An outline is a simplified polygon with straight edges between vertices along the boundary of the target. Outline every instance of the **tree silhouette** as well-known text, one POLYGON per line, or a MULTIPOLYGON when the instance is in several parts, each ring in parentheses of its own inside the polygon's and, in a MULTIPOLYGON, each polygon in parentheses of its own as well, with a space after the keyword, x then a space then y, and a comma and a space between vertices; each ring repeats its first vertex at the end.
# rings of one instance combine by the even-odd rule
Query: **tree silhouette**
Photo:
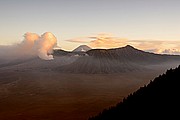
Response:
POLYGON ((115 106, 108 109, 102 110, 104 111, 100 113, 97 116, 89 118, 89 120, 110 120, 139 119, 157 119, 157 118, 161 119, 165 119, 169 118, 172 119, 174 118, 179 119, 180 117, 180 103, 179 105, 180 99, 180 70, 180 66, 175 69, 173 69, 167 70, 166 74, 161 75, 153 80, 149 84, 139 88, 137 91, 131 94, 126 98, 124 98, 122 102, 119 103, 115 106))

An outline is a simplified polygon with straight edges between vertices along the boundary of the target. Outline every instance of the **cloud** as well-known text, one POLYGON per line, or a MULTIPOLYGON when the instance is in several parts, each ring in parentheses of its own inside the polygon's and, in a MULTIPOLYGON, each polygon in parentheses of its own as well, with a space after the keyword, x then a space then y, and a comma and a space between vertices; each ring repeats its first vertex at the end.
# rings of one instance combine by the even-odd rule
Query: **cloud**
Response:
POLYGON ((35 45, 37 46, 38 54, 38 55, 41 59, 48 60, 52 60, 53 58, 53 56, 51 55, 53 51, 53 49, 56 45, 57 47, 57 40, 55 36, 51 33, 49 32, 47 32, 43 34, 39 39, 40 40, 35 41, 35 45))
POLYGON ((167 54, 176 55, 180 55, 180 50, 179 49, 175 49, 174 48, 170 49, 156 49, 148 50, 146 51, 160 54, 167 54))
POLYGON ((28 32, 24 34, 24 40, 20 43, 15 45, 7 46, 1 46, 0 49, 0 53, 1 59, 13 59, 22 58, 38 56, 40 58, 46 60, 52 60, 53 58, 53 56, 51 54, 54 47, 57 46, 57 40, 55 36, 52 33, 48 32, 47 32, 40 36, 38 34, 34 33, 33 33, 28 32))
POLYGON ((82 43, 89 43, 88 38, 89 37, 80 37, 78 38, 71 39, 65 40, 69 42, 82 43))
POLYGON ((165 49, 161 51, 161 53, 166 54, 171 54, 180 55, 180 50, 178 49, 165 49))
POLYGON ((68 40, 66 40, 70 42, 83 43, 87 43, 87 45, 93 48, 106 48, 104 49, 112 48, 116 48, 121 47, 126 45, 130 45, 135 46, 133 47, 146 51, 161 54, 178 54, 179 56, 180 48, 180 41, 171 41, 153 40, 129 40, 125 38, 114 37, 112 34, 104 33, 100 33, 95 36, 81 37, 73 39, 68 40))
POLYGON ((145 40, 132 40, 128 42, 130 43, 128 44, 130 44, 142 50, 155 53, 162 54, 169 54, 180 55, 180 42, 178 41, 165 41, 151 40, 153 41, 145 40))
POLYGON ((68 40, 65 41, 71 42, 82 43, 87 43, 88 45, 89 46, 93 48, 113 48, 125 46, 127 44, 127 40, 128 39, 115 37, 111 34, 107 33, 99 33, 101 34, 97 34, 97 36, 95 36, 81 37, 77 38, 68 40))
POLYGON ((161 46, 162 46, 162 45, 164 41, 160 41, 152 40, 154 41, 144 40, 132 40, 128 41, 128 44, 132 45, 137 48, 144 50, 153 49, 155 49, 161 46))
POLYGON ((115 37, 110 34, 98 34, 97 37, 94 37, 95 40, 90 41, 89 46, 93 47, 94 48, 114 48, 121 47, 127 44, 127 39, 123 38, 121 38, 115 37))

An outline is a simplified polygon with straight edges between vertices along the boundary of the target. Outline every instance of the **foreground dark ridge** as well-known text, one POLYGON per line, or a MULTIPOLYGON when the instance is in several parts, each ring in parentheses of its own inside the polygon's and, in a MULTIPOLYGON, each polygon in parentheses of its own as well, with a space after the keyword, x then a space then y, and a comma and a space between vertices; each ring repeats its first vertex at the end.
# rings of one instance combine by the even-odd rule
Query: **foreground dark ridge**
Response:
POLYGON ((142 87, 138 90, 135 92, 131 94, 121 102, 119 103, 115 106, 105 110, 98 115, 94 117, 92 117, 88 120, 118 120, 123 119, 121 120, 133 118, 134 119, 138 119, 142 118, 144 119, 148 118, 154 119, 159 118, 164 119, 168 117, 179 119, 180 118, 179 113, 180 103, 180 89, 179 85, 180 81, 180 65, 179 67, 175 69, 171 69, 166 72, 166 74, 161 75, 152 81, 146 86, 142 87))

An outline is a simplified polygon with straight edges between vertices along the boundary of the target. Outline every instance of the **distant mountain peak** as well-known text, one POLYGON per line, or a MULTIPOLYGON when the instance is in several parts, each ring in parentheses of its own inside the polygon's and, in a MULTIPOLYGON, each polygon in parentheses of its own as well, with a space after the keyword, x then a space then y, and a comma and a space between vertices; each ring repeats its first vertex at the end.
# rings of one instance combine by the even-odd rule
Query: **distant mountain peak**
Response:
POLYGON ((80 46, 76 48, 71 52, 86 52, 92 49, 88 46, 86 45, 80 45, 80 46))
POLYGON ((78 47, 88 47, 91 48, 89 46, 85 45, 81 45, 78 47))
POLYGON ((134 47, 130 45, 126 45, 125 48, 134 48, 134 47))
POLYGON ((130 49, 137 50, 137 49, 130 45, 126 45, 125 47, 120 47, 123 49, 130 49))

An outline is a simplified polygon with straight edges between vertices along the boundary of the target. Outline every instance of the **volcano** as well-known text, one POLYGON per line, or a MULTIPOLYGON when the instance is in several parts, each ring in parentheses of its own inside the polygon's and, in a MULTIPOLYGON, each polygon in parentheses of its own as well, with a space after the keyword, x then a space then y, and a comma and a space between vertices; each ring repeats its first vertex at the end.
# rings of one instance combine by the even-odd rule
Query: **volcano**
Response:
POLYGON ((111 49, 92 49, 86 52, 88 56, 79 57, 76 61, 70 64, 56 68, 59 71, 74 73, 85 73, 89 74, 104 73, 116 73, 123 72, 138 71, 152 69, 156 69, 158 65, 159 66, 164 67, 168 66, 172 64, 180 62, 180 56, 176 55, 166 55, 156 54, 139 50, 129 45, 127 45, 127 46, 119 48, 111 49))
POLYGON ((92 49, 88 46, 86 45, 80 45, 80 46, 76 48, 71 52, 86 52, 92 49))

